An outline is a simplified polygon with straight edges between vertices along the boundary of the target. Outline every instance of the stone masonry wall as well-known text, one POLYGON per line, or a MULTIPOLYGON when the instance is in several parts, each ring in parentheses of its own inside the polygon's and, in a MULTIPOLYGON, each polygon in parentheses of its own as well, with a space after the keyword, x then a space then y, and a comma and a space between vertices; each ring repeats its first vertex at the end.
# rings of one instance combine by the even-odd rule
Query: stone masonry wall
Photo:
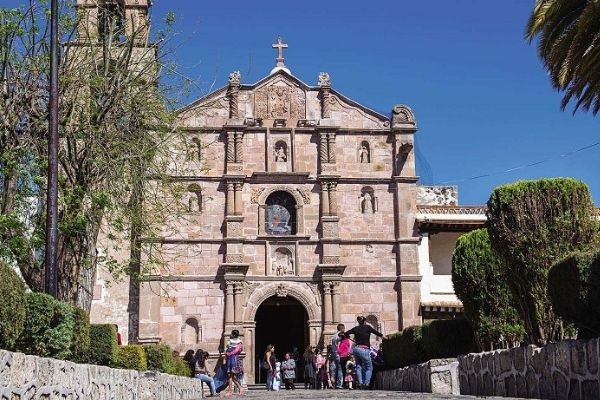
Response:
POLYGON ((459 394, 458 369, 458 364, 457 359, 441 359, 431 360, 425 363, 405 367, 397 369, 379 372, 376 377, 375 385, 375 389, 383 390, 419 392, 442 394, 459 394))
POLYGON ((551 399, 588 400, 600 398, 599 352, 599 338, 588 340, 569 340, 547 345, 541 348, 531 346, 467 355, 459 357, 460 385, 460 394, 484 396, 491 395, 551 399))
POLYGON ((197 399, 202 397, 202 389, 200 380, 152 372, 142 372, 110 368, 101 366, 78 364, 66 361, 32 356, 0 350, 0 399, 52 399, 56 398, 78 400, 93 400, 124 399, 147 400, 197 399))

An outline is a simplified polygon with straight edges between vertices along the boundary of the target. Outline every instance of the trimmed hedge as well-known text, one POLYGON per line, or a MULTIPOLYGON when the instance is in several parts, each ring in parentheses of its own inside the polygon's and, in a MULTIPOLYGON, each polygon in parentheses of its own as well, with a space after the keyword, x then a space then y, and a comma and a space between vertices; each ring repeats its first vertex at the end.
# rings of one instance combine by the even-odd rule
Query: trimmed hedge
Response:
POLYGON ((600 335, 600 252, 575 252, 553 265, 549 272, 548 279, 548 291, 555 312, 565 320, 571 322, 578 328, 578 338, 592 338, 600 335))
POLYGON ((72 361, 77 362, 85 362, 89 360, 87 359, 90 346, 90 324, 89 315, 82 309, 78 307, 72 307, 72 309, 74 320, 73 339, 72 348, 72 361))
POLYGON ((183 359, 177 355, 175 355, 173 349, 164 344, 156 344, 144 346, 149 370, 153 370, 169 374, 189 377, 191 374, 189 367, 183 359))
POLYGON ((460 299, 464 306, 465 315, 473 327, 480 347, 486 351, 498 348, 507 348, 519 343, 524 335, 524 329, 519 320, 518 313, 513 306, 512 295, 502 271, 503 265, 491 246, 489 235, 486 229, 478 229, 460 236, 457 240, 452 259, 452 280, 456 296, 460 299))
POLYGON ((116 360, 118 348, 117 339, 117 329, 114 325, 108 324, 92 324, 90 327, 90 345, 88 353, 87 361, 92 364, 108 366, 113 366, 116 360))
POLYGON ((422 326, 411 326, 400 332, 385 337, 382 344, 385 363, 387 368, 399 368, 414 364, 422 363, 432 359, 454 357, 477 350, 472 329, 466 320, 458 319, 454 320, 441 320, 433 321, 422 326))
POLYGON ((468 321, 464 319, 455 319, 451 320, 436 320, 422 326, 422 337, 423 349, 429 359, 453 357, 460 355, 478 351, 477 345, 476 345, 473 331, 468 321))
POLYGON ((145 351, 143 346, 139 345, 127 345, 125 346, 119 346, 117 352, 115 361, 114 366, 118 368, 128 369, 135 370, 147 370, 147 363, 145 351))
POLYGON ((57 301, 52 297, 43 293, 28 293, 26 296, 26 327, 18 340, 17 350, 29 354, 44 357, 50 357, 62 359, 71 359, 73 346, 74 332, 73 333, 75 323, 72 308, 69 304, 57 301))
POLYGON ((25 287, 22 281, 15 271, 3 262, 0 262, 0 348, 9 350, 13 350, 20 335, 22 334, 26 318, 26 302, 25 287))

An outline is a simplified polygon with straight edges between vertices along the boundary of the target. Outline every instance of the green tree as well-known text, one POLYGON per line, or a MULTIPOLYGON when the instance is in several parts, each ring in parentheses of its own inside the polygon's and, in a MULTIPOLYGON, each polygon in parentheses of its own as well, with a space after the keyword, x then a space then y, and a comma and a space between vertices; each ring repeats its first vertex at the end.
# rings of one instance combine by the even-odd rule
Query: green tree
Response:
POLYGON ((523 327, 519 320, 517 312, 512 304, 512 297, 502 272, 503 267, 498 257, 492 249, 487 229, 479 229, 460 236, 455 247, 452 260, 452 280, 455 292, 463 304, 466 316, 473 327, 479 346, 484 350, 489 350, 512 347, 520 342, 524 333, 523 327))
POLYGON ((503 265, 502 271, 513 296, 513 302, 522 320, 529 342, 535 344, 543 344, 548 341, 563 339, 564 330, 560 319, 555 314, 548 296, 548 272, 553 263, 573 251, 588 248, 597 235, 597 226, 592 218, 594 209, 588 188, 583 182, 569 178, 554 178, 518 182, 496 188, 492 193, 487 203, 488 230, 492 247, 499 256, 503 265))
POLYGON ((525 37, 531 41, 538 37, 538 54, 547 69, 553 86, 560 91, 565 93, 560 107, 564 110, 572 99, 576 99, 574 112, 581 108, 585 111, 590 111, 595 115, 600 109, 600 72, 598 68, 600 64, 600 46, 598 46, 598 36, 600 32, 600 5, 599 1, 581 0, 537 0, 527 25, 525 37))
MULTIPOLYGON (((59 75, 60 83, 59 215, 58 282, 59 299, 89 310, 98 256, 99 238, 104 237, 115 247, 125 246, 134 231, 131 243, 138 244, 141 237, 153 238, 166 208, 173 209, 157 192, 171 191, 176 200, 179 188, 168 184, 165 174, 175 148, 163 144, 179 136, 174 123, 174 105, 169 98, 169 88, 162 84, 172 67, 165 59, 165 40, 154 44, 147 36, 148 24, 133 25, 124 22, 121 7, 111 2, 111 10, 101 10, 101 22, 98 33, 84 30, 86 11, 79 12, 66 2, 61 9, 60 31, 63 43, 59 75), (148 184, 150 176, 156 184, 148 184)), ((35 291, 43 291, 43 253, 45 213, 46 152, 49 40, 47 2, 30 0, 25 6, 11 10, 0 8, 0 179, 0 256, 17 264, 27 284, 35 291)), ((143 272, 107 258, 103 260, 115 275, 133 272, 136 276, 143 272)))

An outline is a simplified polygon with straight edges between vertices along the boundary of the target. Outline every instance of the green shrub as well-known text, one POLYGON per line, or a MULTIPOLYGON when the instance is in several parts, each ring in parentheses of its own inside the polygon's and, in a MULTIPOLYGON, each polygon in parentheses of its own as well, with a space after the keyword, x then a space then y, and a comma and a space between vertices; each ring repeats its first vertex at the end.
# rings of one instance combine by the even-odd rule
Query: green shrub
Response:
POLYGON ((117 340, 117 329, 114 325, 108 324, 92 324, 90 327, 90 345, 87 358, 87 361, 92 364, 108 366, 114 365, 116 359, 118 347, 117 340))
POLYGON ((147 370, 147 364, 145 351, 143 346, 139 345, 127 345, 125 346, 119 346, 118 348, 114 366, 118 368, 137 370, 147 370))
POLYGON ((26 320, 25 324, 27 328, 23 332, 18 341, 17 349, 25 353, 45 357, 50 357, 62 359, 70 359, 72 355, 74 328, 74 321, 72 308, 69 304, 55 300, 53 297, 43 293, 28 293, 26 296, 26 320))
POLYGON ((164 344, 156 344, 144 346, 149 370, 153 370, 169 374, 189 377, 191 374, 188 364, 180 357, 168 346, 164 344))
POLYGON ((600 252, 575 252, 553 265, 548 275, 548 290, 555 312, 565 320, 573 323, 578 330, 578 336, 583 339, 600 336, 600 252))
POLYGON ((452 357, 477 351, 477 347, 472 329, 468 321, 464 319, 455 319, 451 320, 435 320, 422 326, 422 344, 424 352, 428 359, 432 359, 452 357))
POLYGON ((493 191, 487 203, 488 229, 492 246, 503 262, 502 272, 513 296, 513 301, 523 323, 529 343, 539 345, 554 340, 561 340, 564 336, 563 325, 553 310, 548 293, 548 273, 551 266, 559 259, 572 252, 589 248, 597 237, 597 223, 592 219, 594 208, 588 188, 583 182, 568 178, 554 178, 529 181, 521 181, 508 185, 500 186, 493 191))
POLYGON ((4 349, 13 350, 16 343, 23 330, 26 318, 26 301, 25 288, 23 283, 15 271, 3 262, 0 262, 0 348, 4 349))
POLYGON ((90 322, 88 313, 78 307, 72 307, 72 311, 74 319, 73 341, 72 350, 72 361, 79 362, 86 362, 90 344, 90 322))
POLYGON ((402 331, 386 337, 383 341, 383 353, 386 366, 390 368, 398 368, 427 361, 427 357, 423 349, 422 336, 422 326, 413 326, 407 328, 402 331))
POLYGON ((452 259, 452 280, 455 292, 463 304, 466 317, 471 324, 480 347, 484 350, 513 347, 521 341, 524 335, 524 329, 519 319, 518 314, 512 303, 512 295, 502 273, 502 265, 491 246, 487 229, 478 229, 463 235, 458 238, 452 259))

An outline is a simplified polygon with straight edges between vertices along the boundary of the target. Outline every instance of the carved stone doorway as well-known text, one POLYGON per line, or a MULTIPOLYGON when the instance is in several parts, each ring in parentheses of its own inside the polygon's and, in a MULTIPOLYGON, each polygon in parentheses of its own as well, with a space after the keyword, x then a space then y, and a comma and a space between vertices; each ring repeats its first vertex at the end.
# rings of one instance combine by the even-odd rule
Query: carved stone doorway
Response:
MULTIPOLYGON (((294 347, 297 348, 298 356, 301 361, 304 350, 309 343, 308 313, 302 304, 292 296, 283 297, 273 296, 268 298, 258 307, 255 318, 256 325, 255 332, 255 375, 255 383, 266 383, 266 377, 265 370, 261 366, 265 349, 270 344, 275 345, 275 352, 278 360, 282 361, 286 352, 292 353, 294 347)), ((297 365, 300 374, 295 381, 300 381, 301 374, 300 361, 297 365)))

